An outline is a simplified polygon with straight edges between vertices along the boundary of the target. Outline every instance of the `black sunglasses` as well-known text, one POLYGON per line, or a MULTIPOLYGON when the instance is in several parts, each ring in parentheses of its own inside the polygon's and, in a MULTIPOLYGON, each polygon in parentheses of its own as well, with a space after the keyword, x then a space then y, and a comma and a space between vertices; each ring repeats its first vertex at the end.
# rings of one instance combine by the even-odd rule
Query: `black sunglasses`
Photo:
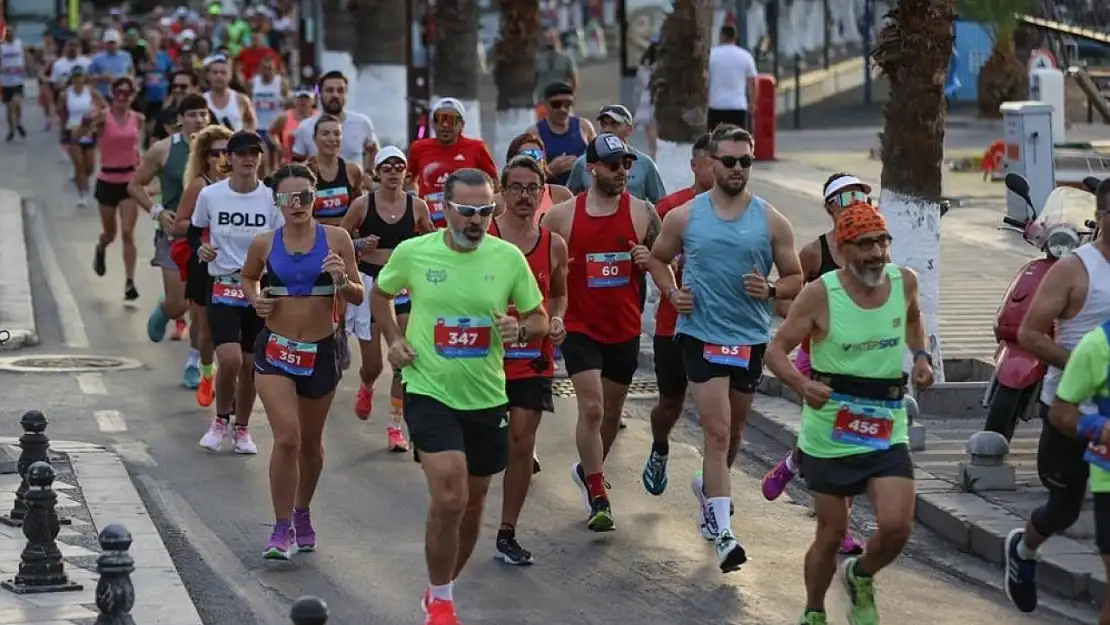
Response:
POLYGON ((449 202, 456 212, 463 217, 469 218, 477 214, 482 217, 486 217, 491 215, 495 209, 495 204, 475 205, 461 204, 453 202, 449 202))
POLYGON ((548 100, 547 105, 554 109, 561 110, 565 109, 568 110, 573 107, 575 101, 571 100, 548 100))
POLYGON ((744 155, 739 157, 728 155, 724 156, 712 156, 712 158, 718 161, 727 168, 735 168, 739 164, 744 169, 749 169, 754 162, 754 157, 751 155, 744 155))
POLYGON ((603 163, 611 172, 616 172, 622 169, 626 170, 632 170, 636 159, 626 157, 619 161, 603 163))
POLYGON ((221 149, 213 148, 214 149, 209 149, 208 154, 211 157, 219 157, 228 155, 228 150, 225 148, 221 149))

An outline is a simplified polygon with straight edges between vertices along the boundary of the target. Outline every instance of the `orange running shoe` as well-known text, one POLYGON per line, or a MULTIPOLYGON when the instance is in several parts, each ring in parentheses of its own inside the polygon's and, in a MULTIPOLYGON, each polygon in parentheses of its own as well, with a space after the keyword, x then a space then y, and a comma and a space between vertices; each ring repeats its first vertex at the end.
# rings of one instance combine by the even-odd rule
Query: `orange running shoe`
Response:
POLYGON ((188 328, 187 323, 182 319, 177 319, 175 322, 174 328, 170 336, 170 340, 175 341, 180 341, 186 335, 188 328))
POLYGON ((427 603, 425 625, 462 625, 457 615, 453 601, 431 598, 427 603))
POLYGON ((196 391, 196 400, 199 407, 210 407, 214 400, 214 376, 212 377, 202 377, 196 391))

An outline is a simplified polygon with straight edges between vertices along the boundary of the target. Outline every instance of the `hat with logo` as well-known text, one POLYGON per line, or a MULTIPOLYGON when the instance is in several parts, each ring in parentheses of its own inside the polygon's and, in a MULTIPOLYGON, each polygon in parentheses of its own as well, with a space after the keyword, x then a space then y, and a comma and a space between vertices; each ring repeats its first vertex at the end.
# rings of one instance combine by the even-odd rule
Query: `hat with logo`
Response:
POLYGON ((466 107, 458 99, 447 97, 439 100, 435 103, 431 110, 433 114, 438 111, 445 110, 454 111, 459 117, 461 121, 466 121, 466 107))
POLYGON ((245 151, 263 152, 263 143, 260 137, 255 133, 248 131, 236 131, 230 138, 227 144, 227 148, 230 153, 247 152, 245 151))
POLYGON ((620 124, 629 125, 633 125, 633 117, 628 108, 622 105, 609 105, 602 108, 595 119, 599 120, 607 118, 620 124))
POLYGON ((601 162, 612 163, 627 158, 638 159, 637 155, 627 144, 614 134, 608 133, 601 133, 586 146, 586 162, 591 163, 601 162))
POLYGON ((377 152, 374 161, 374 165, 375 169, 390 159, 398 159, 407 165, 407 158, 402 150, 396 146, 392 145, 388 145, 377 152))

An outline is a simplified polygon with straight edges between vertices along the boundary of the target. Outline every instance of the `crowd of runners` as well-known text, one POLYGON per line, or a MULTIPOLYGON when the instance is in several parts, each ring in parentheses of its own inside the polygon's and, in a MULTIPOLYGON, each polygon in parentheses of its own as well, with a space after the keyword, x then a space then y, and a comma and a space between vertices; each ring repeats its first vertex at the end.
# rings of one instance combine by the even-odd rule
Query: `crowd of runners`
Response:
MULTIPOLYGON (((803 397, 799 445, 763 478, 763 495, 773 501, 801 474, 814 497, 818 529, 805 561, 806 600, 801 625, 826 624, 825 599, 843 554, 842 579, 851 625, 878 625, 874 576, 898 557, 912 530, 915 491, 907 438, 906 393, 933 383, 914 273, 890 262, 892 238, 865 182, 847 172, 832 175, 822 189, 830 231, 797 249, 791 222, 748 186, 754 163, 752 135, 739 126, 719 125, 692 145, 690 186, 667 194, 652 158, 625 143, 634 130, 633 115, 622 105, 605 106, 591 121, 575 114, 575 86, 557 81, 542 89, 545 118, 512 141, 500 169, 483 140, 466 136, 467 109, 447 97, 431 107, 435 135, 406 146, 379 146, 371 119, 346 109, 347 76, 329 71, 313 85, 292 88, 281 72, 281 54, 261 54, 248 72, 230 40, 194 60, 183 45, 161 70, 137 62, 120 48, 131 35, 107 28, 96 57, 83 58, 79 40, 66 40, 45 81, 71 159, 78 204, 96 201, 104 228, 92 256, 96 274, 107 273, 109 244, 122 240, 126 300, 137 300, 135 223, 141 213, 155 222, 152 265, 162 272, 163 289, 148 318, 148 338, 189 340, 182 382, 214 416, 198 444, 211 452, 257 453, 249 420, 257 395, 274 435, 269 467, 275 524, 263 557, 284 560, 317 547, 310 508, 323 465, 322 435, 340 379, 352 363, 349 336, 357 340, 359 388, 352 407, 357 419, 369 419, 376 385, 390 362, 387 448, 412 453, 426 476, 430 497, 426 550, 429 586, 422 600, 428 625, 457 625, 453 585, 476 546, 490 480, 502 472, 505 486, 494 553, 508 565, 536 562, 516 536, 532 477, 541 467, 534 448, 542 414, 554 412, 553 377, 561 365, 575 389, 577 461, 568 472, 582 494, 583 527, 596 533, 616 530, 620 507, 606 483, 606 458, 620 429, 625 399, 637 368, 648 278, 661 293, 653 337, 658 394, 642 478, 646 492, 661 496, 668 487, 669 436, 690 394, 704 434, 702 471, 689 476, 698 528, 725 574, 740 569, 749 559, 733 523, 730 474, 764 367, 803 397), (847 533, 852 498, 866 493, 876 511, 877 529, 864 543, 847 533), (164 98, 152 98, 152 72, 162 72, 164 98), (772 314, 785 319, 772 335, 772 314)), ((1046 506, 1008 540, 1008 594, 1023 611, 1036 608, 1035 552, 1040 543, 1076 520, 1091 461, 1100 528, 1105 526, 1106 450, 1081 441, 1109 442, 1105 385, 1110 349, 1099 325, 1110 315, 1106 275, 1106 243, 1099 239, 1052 269, 1071 295, 1039 295, 1032 320, 1046 336, 1043 358, 1066 370, 1044 400, 1046 417, 1082 442, 1056 434, 1058 450, 1042 473, 1067 475, 1046 506), (1094 395, 1098 408, 1081 414, 1079 405, 1094 395), (1046 334, 1059 322, 1057 343, 1046 334)), ((9 139, 27 134, 21 123, 18 44, 9 35, 1 51, 9 139)), ((1110 187, 1099 191, 1100 220, 1109 218, 1110 187)))

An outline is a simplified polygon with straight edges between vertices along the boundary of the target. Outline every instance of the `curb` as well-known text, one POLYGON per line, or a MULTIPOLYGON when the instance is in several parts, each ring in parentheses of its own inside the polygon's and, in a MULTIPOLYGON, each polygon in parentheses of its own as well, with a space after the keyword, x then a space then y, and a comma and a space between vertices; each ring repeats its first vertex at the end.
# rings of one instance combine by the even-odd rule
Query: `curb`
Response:
POLYGON ((0 329, 7 330, 7 340, 0 342, 0 351, 14 350, 38 344, 39 338, 37 334, 29 273, 29 259, 26 246, 21 196, 11 191, 0 189, 0 266, 3 270, 0 274, 0 329))

